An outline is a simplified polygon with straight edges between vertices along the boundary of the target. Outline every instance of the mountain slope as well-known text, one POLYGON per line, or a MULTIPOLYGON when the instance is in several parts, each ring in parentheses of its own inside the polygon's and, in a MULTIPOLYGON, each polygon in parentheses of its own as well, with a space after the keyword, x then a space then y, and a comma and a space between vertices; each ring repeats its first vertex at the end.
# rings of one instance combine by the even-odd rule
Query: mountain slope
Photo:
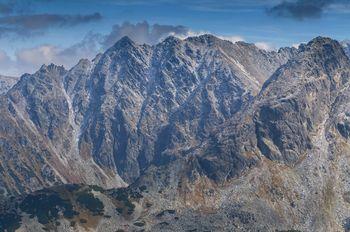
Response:
POLYGON ((300 49, 300 54, 279 68, 264 85, 261 91, 243 110, 216 130, 211 138, 196 150, 192 150, 188 157, 171 162, 166 165, 155 166, 151 168, 136 182, 134 186, 146 185, 151 193, 149 197, 155 202, 165 199, 159 203, 158 207, 170 206, 174 205, 189 217, 202 218, 193 222, 184 218, 178 223, 184 226, 191 226, 200 230, 207 220, 217 221, 222 227, 213 222, 209 230, 269 231, 297 229, 301 231, 340 231, 347 227, 349 210, 348 195, 349 191, 347 169, 349 164, 348 131, 348 119, 347 114, 350 68, 349 60, 338 42, 325 38, 317 38, 300 49))
POLYGON ((344 41, 342 41, 341 44, 343 46, 344 50, 348 57, 350 57, 350 41, 346 40, 344 41))
POLYGON ((98 56, 91 62, 84 59, 70 71, 53 65, 44 67, 34 75, 23 76, 18 84, 1 98, 1 160, 2 184, 5 193, 19 193, 34 190, 41 187, 69 183, 95 184, 105 187, 129 186, 125 188, 104 190, 95 186, 67 185, 15 197, 12 201, 4 201, 0 211, 0 226, 31 231, 49 230, 68 231, 114 231, 118 230, 177 231, 340 231, 349 229, 350 191, 348 170, 350 165, 348 140, 350 136, 349 105, 350 61, 339 42, 319 36, 298 49, 282 49, 278 52, 267 52, 245 43, 233 44, 208 35, 183 40, 170 37, 156 46, 138 45, 127 38, 122 39, 105 53, 98 56), (38 195, 43 202, 55 199, 47 208, 30 211, 30 199, 37 199, 38 195), (45 171, 38 172, 40 167, 47 167, 45 171))
POLYGON ((107 187, 120 187, 133 182, 152 163, 162 163, 169 159, 168 154, 180 154, 180 150, 187 150, 200 145, 211 129, 231 118, 258 92, 264 81, 282 64, 298 52, 294 49, 284 49, 279 52, 267 52, 245 43, 233 43, 208 35, 181 40, 171 36, 156 46, 138 45, 125 36, 103 54, 98 55, 93 61, 82 60, 74 67, 68 71, 54 65, 44 66, 33 75, 26 74, 7 94, 1 97, 1 160, 3 177, 0 185, 4 193, 20 193, 59 183, 84 183, 95 184, 107 187))
POLYGON ((18 78, 14 77, 12 77, 0 75, 0 94, 6 93, 18 80, 18 78))

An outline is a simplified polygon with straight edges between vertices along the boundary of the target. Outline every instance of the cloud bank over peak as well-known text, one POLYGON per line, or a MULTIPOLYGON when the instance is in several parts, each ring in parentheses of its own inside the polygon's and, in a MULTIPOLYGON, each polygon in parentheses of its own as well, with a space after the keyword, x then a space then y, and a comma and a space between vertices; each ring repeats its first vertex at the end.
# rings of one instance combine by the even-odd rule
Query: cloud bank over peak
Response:
MULTIPOLYGON (((150 24, 146 21, 142 22, 133 24, 129 22, 125 22, 121 24, 117 24, 113 26, 112 30, 109 34, 104 37, 102 44, 104 49, 106 49, 112 46, 120 39, 124 36, 127 36, 131 39, 137 43, 142 44, 148 44, 152 45, 156 44, 160 42, 169 36, 174 36, 183 39, 194 36, 199 36, 205 34, 213 34, 208 31, 196 31, 182 25, 168 25, 154 24, 150 24)), ((238 41, 244 41, 244 37, 237 35, 225 36, 219 35, 215 35, 222 39, 230 41, 234 43, 238 41)))
POLYGON ((0 49, 0 69, 5 71, 0 74, 12 76, 19 76, 25 73, 32 73, 36 71, 44 64, 48 64, 52 63, 65 66, 66 68, 70 68, 76 64, 81 58, 87 58, 92 59, 100 51, 100 47, 101 35, 91 32, 89 32, 81 41, 71 46, 65 48, 61 47, 51 44, 43 44, 38 46, 27 48, 20 49, 15 52, 14 57, 8 56, 6 52, 0 49))
MULTIPOLYGON (((3 51, 0 51, 0 69, 7 70, 0 74, 10 75, 14 75, 18 76, 26 72, 31 73, 35 72, 41 65, 53 63, 64 66, 68 69, 75 65, 81 58, 93 59, 96 54, 104 51, 115 44, 120 39, 125 36, 129 37, 138 44, 149 44, 153 45, 160 42, 169 36, 175 36, 181 39, 189 37, 212 33, 205 31, 196 31, 182 25, 172 25, 150 24, 146 21, 134 24, 129 22, 114 25, 109 33, 104 35, 92 32, 90 32, 80 41, 68 47, 60 47, 53 44, 43 44, 39 46, 21 49, 17 50, 12 58, 3 51)), ((246 40, 242 36, 236 35, 215 35, 219 38, 233 42, 242 41, 246 40)), ((276 48, 268 43, 260 42, 256 44, 260 49, 271 50, 276 48)))
POLYGON ((124 36, 128 36, 130 38, 134 41, 140 44, 155 44, 159 42, 170 35, 181 37, 187 37, 190 31, 187 27, 180 25, 175 26, 171 25, 165 25, 155 24, 151 25, 146 21, 144 21, 139 23, 133 24, 129 22, 125 22, 121 24, 117 24, 113 26, 112 30, 109 34, 104 37, 104 41, 102 43, 103 47, 107 48, 111 46, 124 36))

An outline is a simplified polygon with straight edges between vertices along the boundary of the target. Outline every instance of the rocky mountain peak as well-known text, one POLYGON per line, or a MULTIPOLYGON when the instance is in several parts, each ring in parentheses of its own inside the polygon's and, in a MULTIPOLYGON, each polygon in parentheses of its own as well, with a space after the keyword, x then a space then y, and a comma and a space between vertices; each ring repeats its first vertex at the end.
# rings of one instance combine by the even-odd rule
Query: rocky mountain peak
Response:
POLYGON ((335 45, 335 44, 339 44, 339 42, 328 37, 327 37, 320 36, 316 37, 307 43, 308 46, 312 48, 315 48, 324 46, 328 44, 336 46, 335 45))
POLYGON ((335 76, 334 72, 345 67, 348 67, 350 64, 349 58, 345 54, 344 50, 338 41, 323 37, 318 37, 310 41, 305 47, 301 48, 304 50, 304 59, 308 59, 311 61, 313 61, 316 66, 315 68, 320 69, 317 71, 323 70, 331 77, 335 76))
MULTIPOLYGON (((19 201, 30 205, 49 196, 59 199, 58 206, 52 204, 50 209, 62 209, 62 204, 83 212, 80 196, 90 200, 105 208, 105 214, 92 216, 101 221, 100 228, 117 231, 122 222, 126 227, 154 231, 183 231, 187 230, 234 231, 241 227, 243 231, 287 231, 293 228, 303 231, 332 231, 334 224, 340 232, 350 212, 348 207, 350 191, 348 170, 350 166, 348 141, 350 133, 350 91, 349 87, 350 67, 349 61, 339 43, 329 38, 319 37, 298 48, 281 48, 278 52, 261 50, 254 45, 242 42, 232 43, 210 35, 203 35, 182 40, 171 36, 154 46, 136 44, 127 37, 122 38, 112 47, 92 61, 82 60, 69 71, 60 66, 44 65, 36 74, 27 74, 5 95, 0 97, 0 194, 7 195, 30 192, 44 187, 66 183, 94 184, 107 188, 130 186, 126 189, 105 191, 95 186, 66 185, 62 190, 56 190, 43 197, 41 191, 19 201)), ((0 204, 0 228, 14 213, 2 214, 0 204)), ((40 212, 40 222, 25 218, 32 226, 47 222, 40 212)), ((58 212, 52 219, 56 226, 65 223, 58 212)), ((74 222, 87 225, 86 220, 74 214, 74 222)), ((30 207, 25 207, 24 211, 30 212, 30 207)))
POLYGON ((155 45, 156 50, 157 48, 165 51, 167 51, 165 50, 174 51, 174 49, 179 47, 182 43, 183 45, 183 40, 177 37, 173 36, 168 36, 161 42, 155 45))
POLYGON ((45 65, 45 64, 41 66, 41 67, 37 73, 47 74, 50 75, 48 74, 59 75, 64 75, 67 71, 63 66, 59 66, 52 63, 48 65, 45 65))
POLYGON ((90 69, 90 67, 92 63, 93 62, 87 59, 80 59, 78 63, 69 70, 70 73, 83 72, 90 69))
MULTIPOLYGON (((265 94, 280 94, 281 92, 276 83, 278 82, 281 88, 282 87, 286 89, 290 88, 284 84, 289 81, 291 87, 293 82, 294 84, 308 80, 311 80, 322 75, 326 75, 330 79, 335 86, 338 81, 338 77, 342 71, 346 72, 350 66, 349 60, 339 42, 336 41, 329 38, 321 37, 317 37, 308 43, 300 45, 297 54, 284 65, 279 68, 264 84, 262 89, 265 94), (272 82, 277 82, 271 86, 277 89, 273 90, 264 91, 272 82), (285 79, 281 80, 279 76, 283 76, 285 79), (307 74, 300 75, 301 72, 305 72, 307 74)), ((348 80, 342 79, 343 82, 348 80)), ((342 78, 345 78, 345 73, 342 78)))
POLYGON ((345 40, 341 42, 341 46, 342 45, 345 52, 348 57, 350 58, 350 40, 345 40))
POLYGON ((330 38, 324 37, 317 37, 315 38, 305 45, 300 47, 299 49, 303 52, 309 52, 315 54, 313 55, 318 55, 324 57, 322 58, 326 58, 328 57, 330 59, 334 58, 334 60, 340 60, 345 58, 345 53, 343 49, 343 48, 339 42, 330 38))
POLYGON ((13 77, 0 75, 0 95, 6 93, 10 88, 11 90, 11 87, 15 85, 15 83, 20 79, 17 77, 13 77))
POLYGON ((92 62, 88 59, 80 59, 77 65, 80 66, 84 66, 91 63, 92 62))
POLYGON ((111 47, 115 49, 119 49, 121 48, 126 49, 134 46, 137 44, 131 39, 129 38, 131 37, 125 36, 124 36, 116 42, 116 43, 111 47))
POLYGON ((289 55, 296 56, 296 55, 298 52, 298 48, 292 47, 283 47, 277 50, 279 51, 277 51, 279 54, 288 56, 289 55))
POLYGON ((204 44, 207 46, 214 46, 214 45, 219 43, 219 44, 223 42, 223 40, 213 35, 209 34, 203 34, 203 35, 192 37, 187 38, 186 41, 193 42, 191 43, 195 42, 199 43, 204 44))
POLYGON ((238 46, 245 47, 257 50, 259 50, 259 49, 256 45, 252 43, 248 43, 244 41, 237 41, 236 43, 238 46))

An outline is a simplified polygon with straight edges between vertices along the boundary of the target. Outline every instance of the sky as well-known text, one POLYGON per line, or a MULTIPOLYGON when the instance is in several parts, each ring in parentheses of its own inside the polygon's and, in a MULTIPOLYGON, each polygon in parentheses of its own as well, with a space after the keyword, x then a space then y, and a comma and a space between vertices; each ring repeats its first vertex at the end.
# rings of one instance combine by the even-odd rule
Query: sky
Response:
POLYGON ((208 33, 233 42, 242 41, 255 44, 262 49, 273 50, 286 46, 297 46, 308 41, 317 36, 326 36, 342 41, 350 38, 350 0, 0 0, 0 75, 19 76, 25 73, 33 73, 43 64, 54 63, 58 65, 63 65, 68 69, 75 65, 81 58, 93 59, 97 53, 102 52, 114 44, 117 40, 126 35, 138 43, 156 44, 170 35, 182 38, 208 33))

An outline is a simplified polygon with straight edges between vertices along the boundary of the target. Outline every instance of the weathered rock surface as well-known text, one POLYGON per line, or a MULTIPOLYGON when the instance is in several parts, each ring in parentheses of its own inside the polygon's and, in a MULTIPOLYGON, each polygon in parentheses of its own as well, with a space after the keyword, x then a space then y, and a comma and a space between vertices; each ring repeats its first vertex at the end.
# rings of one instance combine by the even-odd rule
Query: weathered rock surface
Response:
MULTIPOLYGON (((81 185, 71 188, 64 186, 13 198, 18 206, 5 203, 0 213, 0 226, 9 228, 9 224, 3 223, 10 213, 16 220, 10 226, 28 231, 39 231, 43 227, 60 231, 116 231, 120 229, 128 231, 298 231, 346 231, 350 229, 349 141, 350 135, 350 62, 341 44, 328 38, 319 37, 296 49, 283 48, 276 52, 262 51, 252 45, 240 42, 235 44, 207 35, 181 40, 171 37, 156 46, 138 45, 125 37, 103 54, 99 55, 92 61, 83 60, 70 71, 53 65, 45 66, 34 75, 25 75, 1 100, 0 146, 1 184, 5 193, 22 193, 43 187, 68 183, 95 184, 104 187, 130 186, 116 190, 103 190, 81 185), (27 218, 31 214, 23 204, 39 194, 44 194, 43 199, 54 197, 60 212, 45 221, 41 215, 27 218), (84 211, 78 199, 79 193, 87 191, 99 199, 108 210, 96 214, 84 211), (70 210, 80 213, 69 217, 70 210), (91 224, 83 225, 87 216, 91 224)), ((89 195, 89 203, 94 202, 101 208, 89 195)))
POLYGON ((348 57, 350 57, 350 41, 348 40, 344 40, 346 41, 342 41, 341 44, 342 45, 345 52, 348 57))
POLYGON ((0 75, 0 94, 6 93, 18 80, 18 78, 16 77, 12 77, 0 75))
POLYGON ((93 61, 82 60, 69 71, 54 65, 44 66, 33 75, 25 74, 15 86, 5 95, 1 97, 0 133, 1 165, 1 173, 4 177, 0 179, 0 185, 4 193, 20 193, 59 183, 82 183, 95 184, 107 187, 120 187, 133 182, 152 163, 162 163, 168 159, 167 152, 173 150, 184 150, 198 146, 211 130, 236 114, 259 90, 266 79, 282 64, 298 52, 294 49, 284 48, 278 52, 266 52, 250 44, 240 43, 233 44, 210 35, 205 35, 181 40, 171 36, 156 46, 138 45, 125 36, 103 54, 98 55, 93 61))
MULTIPOLYGON (((299 49, 299 54, 280 67, 265 83, 258 95, 233 117, 218 127, 210 138, 198 148, 192 150, 187 157, 170 163, 166 166, 153 167, 136 183, 145 184, 151 189, 159 189, 163 193, 153 199, 164 197, 167 201, 159 205, 173 204, 184 210, 189 218, 193 217, 194 223, 185 219, 181 220, 180 225, 189 225, 199 230, 278 231, 292 230, 309 231, 339 231, 348 230, 349 224, 348 181, 349 153, 348 142, 349 128, 348 115, 350 63, 339 43, 330 39, 318 37, 299 49), (214 222, 206 224, 207 220, 220 221, 221 228, 214 222)), ((175 227, 168 226, 170 231, 175 227)))

